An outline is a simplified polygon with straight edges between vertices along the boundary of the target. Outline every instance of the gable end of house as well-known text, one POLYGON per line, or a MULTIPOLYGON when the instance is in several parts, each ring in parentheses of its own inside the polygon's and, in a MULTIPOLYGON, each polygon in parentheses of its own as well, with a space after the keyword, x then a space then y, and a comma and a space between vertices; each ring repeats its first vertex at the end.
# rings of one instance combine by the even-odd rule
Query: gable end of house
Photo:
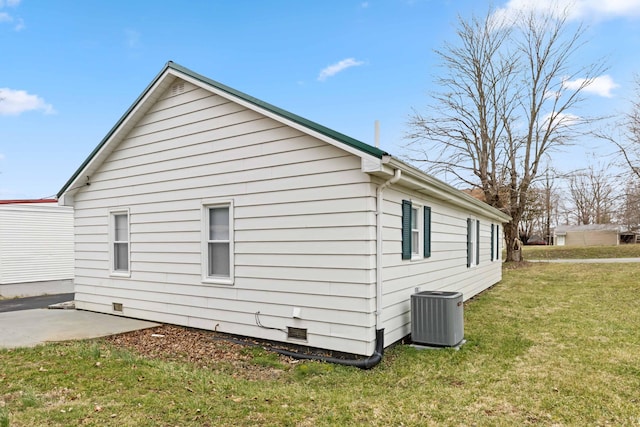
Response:
POLYGON ((132 104, 59 191, 56 196, 65 204, 64 195, 89 184, 92 170, 95 163, 100 163, 99 154, 108 155, 110 145, 117 145, 118 141, 117 134, 128 129, 127 123, 144 114, 149 107, 161 93, 169 87, 176 78, 184 79, 218 94, 225 96, 232 100, 258 112, 285 123, 313 136, 319 137, 327 142, 350 149, 351 154, 359 154, 365 160, 372 158, 382 160, 388 153, 375 147, 280 108, 206 77, 176 63, 169 61, 165 66, 132 104), (86 182, 81 182, 83 176, 87 177, 86 182))

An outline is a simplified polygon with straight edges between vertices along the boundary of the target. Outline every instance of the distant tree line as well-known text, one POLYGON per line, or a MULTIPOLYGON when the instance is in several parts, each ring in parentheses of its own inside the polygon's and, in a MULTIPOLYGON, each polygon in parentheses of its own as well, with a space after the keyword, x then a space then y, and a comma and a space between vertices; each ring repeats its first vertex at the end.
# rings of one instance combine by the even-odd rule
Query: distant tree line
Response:
POLYGON ((528 202, 519 230, 519 237, 525 244, 533 238, 536 242, 539 238, 550 244, 554 227, 562 225, 617 224, 628 230, 640 232, 640 181, 629 173, 613 174, 609 171, 617 170, 609 164, 597 166, 590 166, 584 170, 577 171, 567 174, 558 174, 551 170, 543 178, 534 183, 527 197, 528 202))

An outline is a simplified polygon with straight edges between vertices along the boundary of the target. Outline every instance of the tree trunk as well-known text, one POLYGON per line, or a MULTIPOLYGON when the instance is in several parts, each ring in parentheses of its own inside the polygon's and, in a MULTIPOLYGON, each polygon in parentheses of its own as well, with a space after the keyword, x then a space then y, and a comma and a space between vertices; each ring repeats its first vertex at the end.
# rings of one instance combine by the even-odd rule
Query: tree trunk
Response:
POLYGON ((518 225, 513 221, 504 225, 504 230, 506 250, 506 262, 518 262, 522 261, 522 254, 521 247, 522 245, 518 237, 518 225))

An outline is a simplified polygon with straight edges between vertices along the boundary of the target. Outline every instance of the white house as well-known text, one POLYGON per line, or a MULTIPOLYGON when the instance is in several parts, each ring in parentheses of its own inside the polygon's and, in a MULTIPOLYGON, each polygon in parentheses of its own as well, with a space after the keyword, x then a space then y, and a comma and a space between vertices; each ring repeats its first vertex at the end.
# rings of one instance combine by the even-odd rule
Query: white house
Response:
POLYGON ((410 295, 419 290, 461 291, 466 300, 501 280, 500 244, 501 224, 510 217, 403 162, 383 151, 254 98, 169 62, 71 177, 58 194, 61 203, 75 208, 75 287, 77 308, 370 356, 382 339, 388 345, 410 334, 410 295))
POLYGON ((74 271, 73 214, 72 207, 59 206, 56 199, 39 199, 37 200, 0 200, 0 296, 7 297, 73 292, 72 280, 74 271))

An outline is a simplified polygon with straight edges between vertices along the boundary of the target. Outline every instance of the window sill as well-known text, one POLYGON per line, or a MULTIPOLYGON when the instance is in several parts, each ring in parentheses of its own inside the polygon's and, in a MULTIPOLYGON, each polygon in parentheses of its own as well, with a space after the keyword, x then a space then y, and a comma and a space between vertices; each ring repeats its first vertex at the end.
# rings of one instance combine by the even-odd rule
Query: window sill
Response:
POLYGON ((204 284, 219 285, 223 285, 230 286, 234 285, 234 281, 230 278, 226 279, 219 278, 211 278, 207 277, 202 279, 202 283, 204 284))
POLYGON ((126 272, 122 271, 122 272, 117 271, 114 271, 110 272, 110 277, 129 278, 131 277, 131 272, 126 272))

